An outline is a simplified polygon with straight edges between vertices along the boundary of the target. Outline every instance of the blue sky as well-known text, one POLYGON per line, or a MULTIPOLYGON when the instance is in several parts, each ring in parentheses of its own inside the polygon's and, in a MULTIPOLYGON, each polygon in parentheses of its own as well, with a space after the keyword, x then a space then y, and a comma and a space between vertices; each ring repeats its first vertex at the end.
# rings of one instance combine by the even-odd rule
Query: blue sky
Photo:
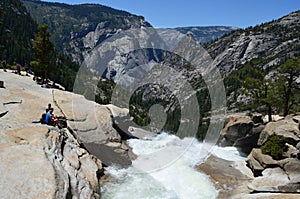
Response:
POLYGON ((293 11, 300 10, 300 0, 221 0, 188 0, 184 1, 180 0, 44 0, 42 1, 55 2, 61 2, 69 4, 94 3, 105 5, 114 8, 127 11, 134 14, 141 15, 156 28, 165 27, 199 26, 222 25, 233 26, 243 28, 253 26, 279 18, 293 11))

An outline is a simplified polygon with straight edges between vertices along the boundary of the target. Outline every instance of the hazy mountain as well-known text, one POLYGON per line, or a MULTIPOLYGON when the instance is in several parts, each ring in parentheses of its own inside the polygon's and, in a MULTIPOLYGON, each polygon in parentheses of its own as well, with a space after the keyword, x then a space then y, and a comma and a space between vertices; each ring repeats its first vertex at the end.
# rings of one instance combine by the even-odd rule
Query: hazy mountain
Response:
POLYGON ((196 27, 187 27, 167 28, 163 28, 157 29, 157 30, 160 35, 165 41, 172 42, 177 42, 185 36, 183 35, 191 34, 194 36, 195 40, 199 43, 208 43, 213 41, 221 37, 226 34, 230 33, 232 31, 237 29, 236 27, 222 26, 202 26, 204 27, 198 26, 200 27, 194 26, 196 27))

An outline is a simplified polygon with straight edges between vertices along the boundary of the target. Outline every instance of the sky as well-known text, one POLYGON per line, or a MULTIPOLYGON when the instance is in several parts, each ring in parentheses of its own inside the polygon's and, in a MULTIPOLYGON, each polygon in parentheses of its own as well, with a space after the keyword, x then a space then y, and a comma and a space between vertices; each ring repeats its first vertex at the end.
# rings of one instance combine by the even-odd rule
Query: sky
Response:
POLYGON ((108 6, 117 9, 127 11, 133 14, 144 16, 149 23, 156 28, 168 28, 191 26, 204 26, 219 25, 232 26, 242 28, 253 26, 279 18, 292 12, 300 9, 300 0, 204 0, 153 0, 44 0, 42 1, 55 2, 60 2, 70 4, 95 3, 108 6))

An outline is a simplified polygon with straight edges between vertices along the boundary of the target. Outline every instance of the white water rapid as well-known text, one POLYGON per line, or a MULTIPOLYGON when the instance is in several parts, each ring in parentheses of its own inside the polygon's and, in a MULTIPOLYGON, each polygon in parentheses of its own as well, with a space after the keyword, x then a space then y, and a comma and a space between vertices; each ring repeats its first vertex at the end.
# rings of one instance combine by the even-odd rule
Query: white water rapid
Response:
MULTIPOLYGON (((204 161, 203 155, 208 153, 201 153, 203 144, 192 138, 188 138, 180 139, 173 135, 163 133, 155 137, 143 140, 133 139, 128 141, 133 150, 138 157, 128 169, 119 169, 116 167, 108 167, 107 171, 114 180, 111 180, 102 187, 102 198, 105 199, 212 199, 217 197, 218 193, 209 179, 209 177, 195 170, 194 166, 204 161)), ((236 149, 232 147, 224 148, 214 147, 212 153, 221 158, 234 161, 238 161, 244 159, 238 153, 236 149)))

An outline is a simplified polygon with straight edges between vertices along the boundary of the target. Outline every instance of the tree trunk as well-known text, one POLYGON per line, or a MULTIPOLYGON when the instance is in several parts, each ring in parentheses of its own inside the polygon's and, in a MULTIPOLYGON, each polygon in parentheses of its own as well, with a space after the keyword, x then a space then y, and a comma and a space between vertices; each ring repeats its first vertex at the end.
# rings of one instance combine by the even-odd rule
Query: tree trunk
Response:
POLYGON ((272 109, 271 105, 267 105, 268 107, 268 117, 270 123, 272 120, 272 109))
POLYGON ((293 77, 292 77, 288 79, 288 86, 285 98, 284 107, 284 117, 288 115, 289 113, 289 106, 290 100, 292 89, 293 77))

